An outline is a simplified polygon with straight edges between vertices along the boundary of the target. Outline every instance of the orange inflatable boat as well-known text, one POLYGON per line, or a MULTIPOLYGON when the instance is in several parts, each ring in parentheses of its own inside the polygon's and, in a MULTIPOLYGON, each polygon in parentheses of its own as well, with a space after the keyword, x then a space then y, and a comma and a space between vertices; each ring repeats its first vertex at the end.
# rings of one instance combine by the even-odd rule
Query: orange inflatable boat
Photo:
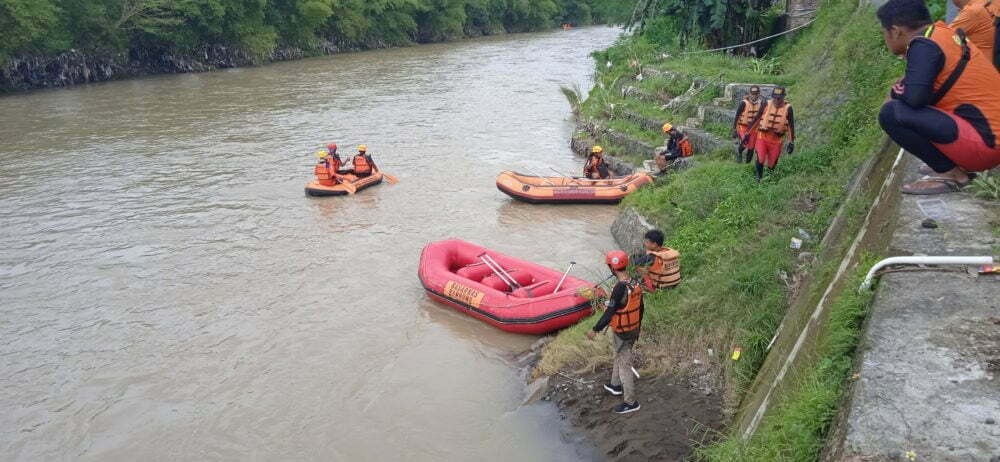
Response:
POLYGON ((557 177, 542 177, 521 174, 505 170, 496 178, 496 185, 499 190, 516 199, 532 203, 550 203, 555 204, 564 203, 587 204, 615 204, 645 185, 653 182, 653 178, 648 173, 637 173, 621 178, 602 180, 594 180, 583 178, 557 177))
MULTIPOLYGON (((305 187, 306 194, 312 196, 339 196, 349 194, 347 188, 342 184, 332 179, 328 171, 329 169, 322 165, 316 165, 315 170, 317 180, 309 183, 305 187)), ((360 178, 354 175, 349 173, 341 175, 341 178, 352 184, 358 191, 380 184, 383 180, 383 174, 377 171, 368 176, 360 178)))

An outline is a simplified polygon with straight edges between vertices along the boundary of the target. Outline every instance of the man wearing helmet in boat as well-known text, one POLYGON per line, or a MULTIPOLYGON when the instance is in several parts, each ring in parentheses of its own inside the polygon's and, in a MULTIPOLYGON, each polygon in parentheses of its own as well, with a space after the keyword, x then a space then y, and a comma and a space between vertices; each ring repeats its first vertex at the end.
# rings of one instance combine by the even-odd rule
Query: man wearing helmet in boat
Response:
POLYGON ((584 168, 584 177, 591 179, 607 179, 611 177, 609 169, 606 162, 603 157, 603 148, 600 146, 593 146, 590 154, 584 168))
POLYGON ((349 172, 360 178, 370 176, 373 172, 377 170, 377 167, 369 154, 367 154, 367 145, 360 145, 358 148, 359 153, 355 155, 352 161, 352 167, 349 172))
POLYGON ((634 397, 634 379, 631 369, 632 350, 639 337, 641 323, 643 315, 643 290, 640 282, 631 279, 628 272, 629 258, 625 252, 617 250, 606 254, 606 262, 617 280, 609 298, 605 312, 592 330, 587 332, 587 338, 594 340, 597 334, 609 326, 613 329, 613 343, 615 354, 612 367, 611 383, 604 385, 605 390, 615 396, 623 396, 624 402, 612 409, 614 413, 625 414, 640 410, 640 404, 634 397))
POLYGON ((337 153, 337 145, 331 142, 327 147, 327 151, 318 151, 316 155, 319 160, 316 167, 316 175, 321 185, 332 186, 341 183, 340 175, 344 173, 341 169, 342 165, 342 161, 337 153))

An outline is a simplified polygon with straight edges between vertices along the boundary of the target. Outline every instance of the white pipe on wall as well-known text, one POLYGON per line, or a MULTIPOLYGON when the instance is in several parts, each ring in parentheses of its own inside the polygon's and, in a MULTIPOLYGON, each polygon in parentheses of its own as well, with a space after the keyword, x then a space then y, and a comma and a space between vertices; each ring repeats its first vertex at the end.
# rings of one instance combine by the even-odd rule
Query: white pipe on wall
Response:
POLYGON ((864 281, 858 291, 869 289, 872 285, 873 279, 877 271, 885 267, 893 265, 956 265, 965 266, 988 265, 994 264, 994 258, 989 256, 981 257, 959 256, 911 256, 907 257, 893 257, 885 259, 877 263, 869 270, 864 281))

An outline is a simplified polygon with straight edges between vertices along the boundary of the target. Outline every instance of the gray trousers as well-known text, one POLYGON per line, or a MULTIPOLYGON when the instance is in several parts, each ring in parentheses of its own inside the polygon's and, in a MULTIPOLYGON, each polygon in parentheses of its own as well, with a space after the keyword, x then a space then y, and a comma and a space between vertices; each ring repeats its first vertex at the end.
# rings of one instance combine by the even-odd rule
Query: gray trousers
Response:
POLYGON ((632 350, 635 343, 635 339, 622 339, 616 334, 612 334, 615 353, 612 368, 611 384, 615 386, 622 386, 625 391, 623 397, 625 402, 630 404, 634 402, 634 376, 631 370, 632 364, 632 350))

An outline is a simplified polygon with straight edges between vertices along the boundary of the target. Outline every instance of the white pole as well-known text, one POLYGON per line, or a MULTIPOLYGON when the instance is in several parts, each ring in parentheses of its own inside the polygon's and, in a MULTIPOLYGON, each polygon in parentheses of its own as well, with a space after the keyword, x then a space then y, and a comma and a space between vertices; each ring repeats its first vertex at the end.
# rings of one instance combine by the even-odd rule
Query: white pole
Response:
POLYGON ((984 257, 954 256, 912 256, 908 257, 893 257, 885 259, 875 264, 869 271, 859 290, 869 289, 872 285, 874 277, 877 271, 887 266, 896 265, 957 265, 961 266, 990 265, 994 263, 993 257, 988 256, 984 257))
POLYGON ((558 293, 561 287, 568 275, 571 270, 576 263, 575 261, 569 263, 571 264, 563 275, 556 287, 553 293, 558 293))

